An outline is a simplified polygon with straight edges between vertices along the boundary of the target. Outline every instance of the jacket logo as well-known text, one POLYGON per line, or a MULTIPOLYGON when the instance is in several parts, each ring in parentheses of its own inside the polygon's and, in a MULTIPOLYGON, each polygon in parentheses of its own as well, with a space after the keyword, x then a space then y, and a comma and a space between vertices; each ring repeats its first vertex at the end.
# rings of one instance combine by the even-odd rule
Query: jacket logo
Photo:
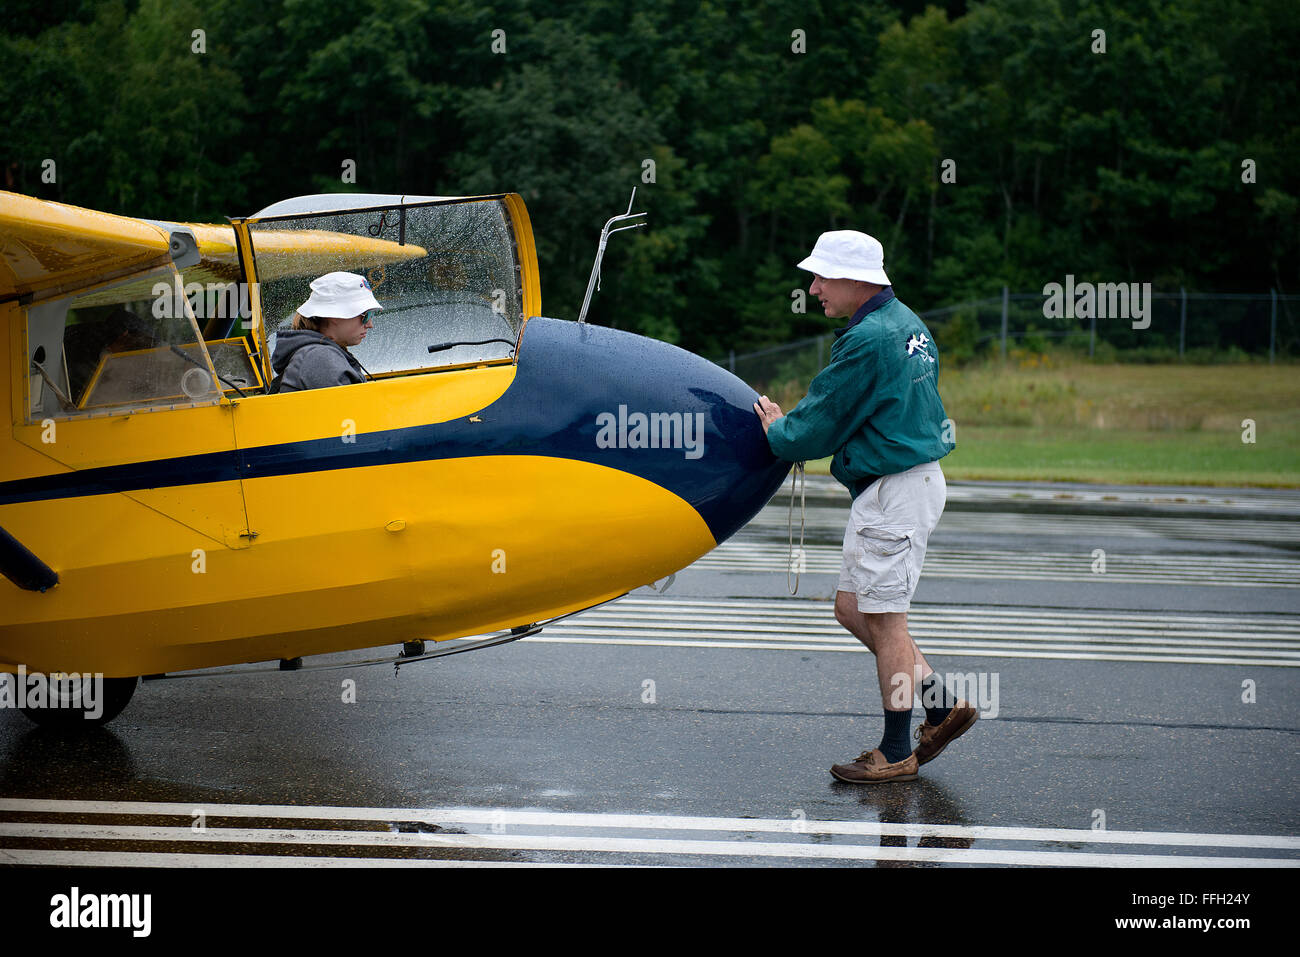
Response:
POLYGON ((906 342, 906 347, 907 355, 911 356, 918 353, 928 362, 935 362, 934 357, 928 354, 924 347, 930 341, 926 335, 922 333, 919 337, 913 333, 906 342))

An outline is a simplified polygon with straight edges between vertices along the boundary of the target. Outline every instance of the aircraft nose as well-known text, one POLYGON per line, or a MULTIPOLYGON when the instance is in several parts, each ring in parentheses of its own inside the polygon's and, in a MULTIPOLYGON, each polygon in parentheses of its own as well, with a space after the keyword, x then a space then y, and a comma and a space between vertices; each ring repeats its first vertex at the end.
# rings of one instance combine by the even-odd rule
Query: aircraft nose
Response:
POLYGON ((753 405, 759 396, 729 371, 677 347, 624 331, 537 316, 528 320, 520 347, 518 369, 511 393, 539 397, 525 414, 536 418, 535 429, 545 431, 544 443, 565 455, 638 475, 681 497, 698 512, 719 544, 750 520, 778 489, 792 464, 773 457, 753 405))

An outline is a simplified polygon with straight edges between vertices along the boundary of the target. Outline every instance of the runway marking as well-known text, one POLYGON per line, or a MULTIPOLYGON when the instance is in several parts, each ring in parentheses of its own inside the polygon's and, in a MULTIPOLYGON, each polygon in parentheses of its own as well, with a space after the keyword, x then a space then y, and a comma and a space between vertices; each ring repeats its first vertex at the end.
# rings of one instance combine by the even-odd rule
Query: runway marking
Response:
MULTIPOLYGON (((1019 658, 1066 660, 1090 660, 1217 665, 1255 665, 1263 667, 1298 667, 1298 662, 1284 659, 1263 659, 1246 661, 1241 659, 1193 656, 1115 655, 1069 652, 1031 652, 964 646, 948 649, 932 648, 928 644, 924 650, 932 655, 943 650, 952 655, 964 657, 1019 658)), ((866 652, 862 647, 772 643, 687 641, 552 637, 535 637, 527 640, 536 643, 561 643, 638 645, 663 647, 676 646, 696 648, 719 648, 737 650, 788 650, 806 652, 866 652)))
POLYGON ((451 868, 615 868, 637 866, 599 863, 501 861, 427 858, 368 858, 241 854, 219 855, 194 852, 173 853, 43 850, 6 850, 0 847, 0 863, 23 866, 89 867, 284 868, 373 868, 377 867, 414 868, 446 867, 451 868))
MULTIPOLYGON (((485 808, 398 808, 0 799, 0 811, 11 813, 135 817, 182 817, 184 825, 65 824, 58 822, 11 822, 0 824, 0 838, 57 841, 124 841, 200 845, 235 842, 245 846, 382 847, 422 850, 571 852, 633 855, 750 857, 797 860, 852 861, 883 860, 944 863, 1110 867, 1300 867, 1300 839, 1292 836, 985 826, 568 812, 485 808), (216 820, 235 819, 452 824, 500 829, 528 828, 726 833, 781 835, 785 840, 662 838, 569 834, 412 832, 217 826, 216 820), (1285 856, 1252 857, 1095 851, 906 846, 813 842, 817 835, 856 838, 904 838, 1228 849, 1247 849, 1280 852, 1285 856), (208 825, 199 833, 188 824, 194 810, 203 810, 208 825)), ((80 863, 119 866, 191 866, 200 858, 203 866, 345 866, 491 866, 499 862, 412 859, 188 853, 0 848, 0 863, 65 865, 80 863)))
MULTIPOLYGON (((291 831, 258 836, 256 831, 244 830, 228 836, 212 828, 203 836, 191 836, 188 828, 180 827, 175 834, 150 835, 125 827, 103 834, 77 833, 76 838, 151 840, 163 840, 198 843, 220 841, 252 843, 365 846, 380 844, 435 849, 533 850, 547 852, 582 852, 838 860, 892 860, 978 864, 1101 867, 1297 867, 1300 861, 1282 858, 1255 858, 1043 851, 1020 851, 829 845, 763 842, 505 835, 383 835, 372 832, 329 832, 291 831)), ((0 849, 0 863, 9 852, 0 849)), ((384 859, 371 859, 376 865, 384 859)))
MULTIPOLYGON (((1105 572, 1093 572, 1091 549, 1074 553, 933 547, 927 551, 923 576, 937 578, 992 579, 1134 584, 1162 584, 1262 588, 1300 588, 1300 560, 1162 554, 1136 554, 1107 551, 1105 572)), ((789 551, 784 543, 765 543, 740 539, 727 541, 689 566, 693 570, 785 574, 789 565, 789 551)), ((807 574, 840 574, 842 561, 840 545, 805 545, 803 571, 807 574)))
MULTIPOLYGON (((909 630, 924 652, 964 656, 1300 667, 1300 617, 1283 615, 1229 616, 1002 608, 990 606, 915 605, 909 613, 909 630)), ((580 643, 643 646, 844 652, 867 651, 833 619, 829 600, 799 599, 714 600, 629 597, 547 629, 526 641, 537 643, 580 643)))
POLYGON ((191 817, 196 809, 211 817, 310 820, 368 821, 441 824, 447 823, 619 828, 624 829, 665 829, 881 836, 928 837, 1104 843, 1192 845, 1270 848, 1300 850, 1300 837, 1288 835, 1231 834, 1222 833, 1113 830, 828 820, 811 820, 664 815, 609 812, 579 812, 493 808, 384 808, 324 805, 275 805, 1 798, 0 812, 191 817))

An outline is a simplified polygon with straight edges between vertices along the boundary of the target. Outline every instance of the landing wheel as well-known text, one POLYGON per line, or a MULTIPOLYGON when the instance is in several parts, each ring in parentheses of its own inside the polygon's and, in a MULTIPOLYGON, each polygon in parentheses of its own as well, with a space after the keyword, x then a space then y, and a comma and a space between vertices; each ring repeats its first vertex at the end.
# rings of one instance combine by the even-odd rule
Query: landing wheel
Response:
POLYGON ((118 716, 130 701, 140 681, 139 677, 125 678, 103 678, 102 695, 97 695, 82 689, 77 681, 49 680, 46 707, 24 706, 21 710, 31 720, 41 726, 69 729, 102 725, 118 716))

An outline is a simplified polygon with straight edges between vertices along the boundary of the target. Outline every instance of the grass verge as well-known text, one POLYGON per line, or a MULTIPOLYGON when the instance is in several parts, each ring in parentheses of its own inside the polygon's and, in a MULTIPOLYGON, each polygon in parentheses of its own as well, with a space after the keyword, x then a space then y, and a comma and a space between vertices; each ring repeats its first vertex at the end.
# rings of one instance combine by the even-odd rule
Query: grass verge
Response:
MULTIPOLYGON (((1063 362, 1054 357, 1037 356, 941 373, 940 391, 955 428, 957 449, 942 461, 948 478, 1129 484, 1300 487, 1300 370, 1293 365, 1171 366, 1100 365, 1063 362)), ((829 459, 808 465, 811 472, 828 473, 829 459)))

